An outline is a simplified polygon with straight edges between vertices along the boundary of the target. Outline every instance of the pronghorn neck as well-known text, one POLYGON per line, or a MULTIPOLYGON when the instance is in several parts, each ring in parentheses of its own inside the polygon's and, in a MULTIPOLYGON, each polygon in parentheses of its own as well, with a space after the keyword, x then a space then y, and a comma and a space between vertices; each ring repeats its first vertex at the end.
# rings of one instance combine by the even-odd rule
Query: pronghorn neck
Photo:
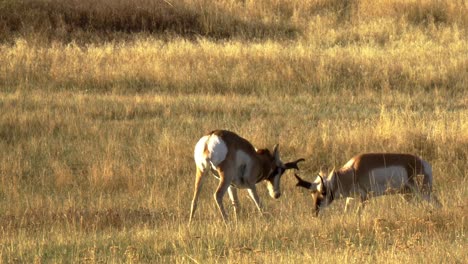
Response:
POLYGON ((335 198, 337 192, 339 192, 339 185, 338 187, 339 177, 338 172, 334 171, 330 174, 330 176, 329 177, 324 179, 324 189, 325 187, 324 193, 329 200, 329 203, 333 201, 335 198))
POLYGON ((330 183, 330 181, 328 185, 326 188, 326 195, 328 198, 330 204, 334 199, 335 197, 335 191, 332 187, 330 183))
POLYGON ((264 173, 260 173, 258 178, 257 179, 256 183, 258 183, 262 181, 267 179, 269 174, 264 173))
POLYGON ((267 149, 256 149, 256 157, 253 157, 257 159, 260 169, 258 174, 257 177, 256 183, 258 183, 269 178, 272 173, 273 169, 271 163, 271 159, 270 161, 271 156, 270 151, 267 149))
POLYGON ((354 179, 355 175, 355 172, 353 168, 342 168, 342 169, 335 171, 329 175, 329 184, 330 188, 333 193, 334 198, 337 198, 349 195, 350 189, 352 189, 352 186, 349 186, 349 183, 347 179, 354 179))
POLYGON ((282 172, 281 170, 278 166, 277 168, 270 169, 270 170, 268 173, 264 173, 265 171, 258 176, 256 184, 262 181, 270 178, 276 174, 280 174, 281 176, 282 172))

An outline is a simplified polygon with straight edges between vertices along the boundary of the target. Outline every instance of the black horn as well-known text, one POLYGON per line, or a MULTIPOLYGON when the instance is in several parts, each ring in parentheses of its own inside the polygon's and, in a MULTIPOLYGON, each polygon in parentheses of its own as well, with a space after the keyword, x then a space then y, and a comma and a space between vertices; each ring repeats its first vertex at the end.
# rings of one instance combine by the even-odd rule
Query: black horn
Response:
POLYGON ((323 179, 323 178, 319 173, 318 178, 319 176, 322 184, 322 186, 325 186, 323 179))
POLYGON ((293 162, 289 162, 284 164, 285 168, 288 169, 294 169, 299 170, 298 163, 306 160, 302 158, 299 159, 293 162))
POLYGON ((298 187, 303 187, 307 189, 310 189, 312 185, 312 183, 304 180, 301 178, 295 173, 294 174, 294 175, 298 181, 299 182, 295 185, 298 187))

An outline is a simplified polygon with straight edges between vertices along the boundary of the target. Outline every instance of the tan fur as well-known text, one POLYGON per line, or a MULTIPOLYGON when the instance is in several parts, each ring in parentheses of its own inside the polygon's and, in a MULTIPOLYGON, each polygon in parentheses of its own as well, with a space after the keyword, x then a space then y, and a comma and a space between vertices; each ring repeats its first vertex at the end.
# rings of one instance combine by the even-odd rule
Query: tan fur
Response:
MULTIPOLYGON (((315 203, 316 214, 320 208, 328 205, 335 199, 342 197, 354 197, 357 193, 361 198, 361 202, 364 202, 372 196, 376 196, 400 193, 418 193, 422 194, 423 198, 430 201, 433 181, 432 170, 430 164, 415 155, 395 153, 364 153, 356 156, 349 160, 343 167, 338 170, 333 170, 327 178, 324 178, 324 184, 320 184, 322 176, 318 176, 314 183, 308 183, 297 177, 301 184, 298 185, 312 190, 315 203)), ((439 207, 440 205, 436 197, 431 198, 439 207)), ((347 199, 346 208, 351 200, 347 199)))
MULTIPOLYGON (((405 170, 408 176, 408 183, 399 190, 401 192, 409 192, 420 189, 416 182, 416 175, 425 174, 423 170, 422 161, 419 157, 408 154, 382 153, 366 153, 354 157, 349 161, 342 168, 335 172, 329 180, 333 181, 331 184, 333 191, 343 196, 348 196, 357 191, 361 190, 361 196, 362 200, 367 200, 367 194, 377 187, 372 185, 371 175, 373 170, 378 168, 401 167, 405 170)), ((428 175, 424 178, 423 185, 426 191, 430 192, 432 188, 432 175, 428 175)))

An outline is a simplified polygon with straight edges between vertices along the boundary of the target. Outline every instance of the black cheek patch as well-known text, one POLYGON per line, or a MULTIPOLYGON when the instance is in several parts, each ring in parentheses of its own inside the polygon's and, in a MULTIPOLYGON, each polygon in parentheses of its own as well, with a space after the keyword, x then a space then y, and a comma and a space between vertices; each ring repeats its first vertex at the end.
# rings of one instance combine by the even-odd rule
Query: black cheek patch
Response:
POLYGON ((282 176, 282 174, 283 174, 285 170, 279 167, 273 170, 272 171, 269 175, 267 179, 273 181, 276 174, 277 175, 282 176))

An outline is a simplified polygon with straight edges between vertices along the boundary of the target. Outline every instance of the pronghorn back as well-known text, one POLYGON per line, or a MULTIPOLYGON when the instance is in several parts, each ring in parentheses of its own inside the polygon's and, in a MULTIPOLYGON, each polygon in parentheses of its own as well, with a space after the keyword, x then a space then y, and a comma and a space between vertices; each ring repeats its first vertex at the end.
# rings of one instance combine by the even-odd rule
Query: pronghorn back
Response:
POLYGON ((389 178, 393 178, 400 176, 406 179, 407 183, 413 186, 417 185, 416 178, 417 175, 424 175, 422 184, 431 189, 432 183, 432 170, 430 165, 419 157, 411 154, 389 153, 364 153, 356 156, 346 163, 341 170, 348 170, 351 168, 354 172, 355 181, 358 182, 367 181, 370 175, 377 177, 389 178))
POLYGON ((194 153, 194 157, 197 167, 203 170, 207 166, 206 162, 210 162, 212 166, 217 167, 229 156, 237 154, 229 150, 233 149, 240 150, 248 154, 255 154, 255 148, 248 141, 234 133, 229 131, 223 130, 214 130, 209 133, 201 138, 197 143, 195 147, 194 153))

